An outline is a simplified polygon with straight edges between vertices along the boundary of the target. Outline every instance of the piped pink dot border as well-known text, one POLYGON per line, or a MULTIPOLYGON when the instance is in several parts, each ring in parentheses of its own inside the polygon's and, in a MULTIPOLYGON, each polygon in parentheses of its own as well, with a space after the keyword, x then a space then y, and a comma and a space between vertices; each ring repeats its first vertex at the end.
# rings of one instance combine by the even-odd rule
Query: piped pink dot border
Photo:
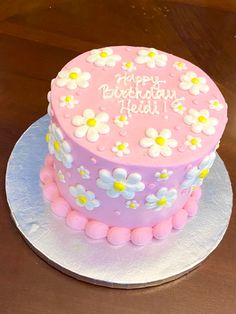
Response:
POLYGON ((197 214, 198 208, 198 201, 201 196, 201 189, 200 187, 193 191, 183 208, 182 208, 171 217, 152 227, 141 227, 132 229, 120 227, 112 226, 111 227, 101 222, 94 220, 89 220, 85 217, 81 215, 69 205, 67 201, 60 195, 55 181, 53 167, 53 157, 49 154, 45 159, 44 165, 40 172, 40 179, 43 185, 43 192, 44 198, 50 202, 53 213, 60 217, 64 217, 67 225, 73 229, 80 231, 84 231, 87 236, 95 240, 106 239, 111 245, 122 245, 130 241, 134 245, 142 246, 147 244, 154 239, 163 240, 171 233, 172 229, 179 230, 183 229, 189 218, 197 214))

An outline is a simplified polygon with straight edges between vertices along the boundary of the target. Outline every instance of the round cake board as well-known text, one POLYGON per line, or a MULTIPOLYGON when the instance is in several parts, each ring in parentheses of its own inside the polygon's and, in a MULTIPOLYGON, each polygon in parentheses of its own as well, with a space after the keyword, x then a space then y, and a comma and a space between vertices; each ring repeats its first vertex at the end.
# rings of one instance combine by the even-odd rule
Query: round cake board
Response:
POLYGON ((203 193, 199 205, 199 210, 196 216, 190 219, 182 231, 173 231, 166 240, 153 240, 150 244, 141 247, 135 246, 130 243, 123 246, 112 246, 105 240, 90 240, 83 232, 75 231, 66 226, 64 219, 57 218, 51 211, 49 204, 43 198, 39 176, 39 172, 43 164, 45 156, 48 152, 45 136, 49 122, 48 116, 44 116, 29 127, 17 142, 9 158, 6 175, 6 191, 11 215, 18 229, 33 250, 49 264, 67 274, 78 279, 98 285, 126 289, 139 288, 158 285, 175 279, 187 273, 198 266, 218 245, 222 239, 229 222, 232 206, 232 190, 229 176, 222 160, 218 156, 202 188, 203 193))

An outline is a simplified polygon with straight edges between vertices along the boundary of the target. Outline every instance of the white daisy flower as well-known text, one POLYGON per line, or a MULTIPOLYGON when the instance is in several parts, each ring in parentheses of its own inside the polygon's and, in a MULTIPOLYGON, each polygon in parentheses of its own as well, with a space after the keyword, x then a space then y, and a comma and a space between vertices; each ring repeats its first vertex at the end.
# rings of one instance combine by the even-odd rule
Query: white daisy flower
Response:
POLYGON ((128 71, 128 72, 132 72, 132 71, 136 70, 136 66, 135 65, 132 61, 127 61, 129 62, 123 62, 122 65, 122 69, 128 71))
POLYGON ((201 138, 197 137, 195 137, 188 135, 186 138, 185 145, 189 147, 192 150, 196 150, 197 148, 201 148, 202 146, 201 142, 202 142, 201 138))
POLYGON ((214 110, 219 111, 224 108, 224 105, 219 102, 219 100, 215 99, 214 100, 210 100, 209 103, 210 103, 209 108, 214 110))
POLYGON ((127 125, 128 125, 129 121, 128 123, 128 117, 125 115, 119 115, 115 117, 114 122, 118 127, 122 128, 127 125))
POLYGON ((171 106, 174 112, 176 112, 182 115, 184 112, 185 110, 186 112, 186 107, 184 106, 182 102, 173 102, 175 103, 171 104, 171 106))
POLYGON ((49 130, 47 134, 46 135, 46 141, 48 142, 48 146, 50 154, 54 154, 57 160, 61 161, 66 168, 71 168, 73 160, 71 153, 71 148, 69 144, 64 138, 63 134, 59 127, 58 127, 53 123, 52 122, 49 126, 49 130))
POLYGON ((77 126, 74 133, 76 137, 81 138, 85 136, 85 134, 89 142, 95 142, 99 139, 99 135, 102 134, 106 134, 110 131, 110 127, 105 123, 109 121, 109 116, 106 112, 102 112, 96 115, 94 111, 91 109, 87 109, 83 111, 83 115, 78 115, 73 118, 72 123, 75 126, 77 126))
POLYGON ((119 157, 123 157, 125 155, 130 154, 129 144, 126 142, 124 142, 116 141, 115 146, 112 147, 112 152, 117 153, 115 154, 119 157))
POLYGON ((198 95, 201 93, 199 92, 207 93, 209 90, 209 86, 207 85, 207 81, 206 79, 202 77, 198 77, 196 73, 192 72, 187 72, 183 75, 182 75, 180 79, 181 81, 179 85, 180 88, 184 90, 188 90, 190 94, 194 95, 198 95))
POLYGON ((167 60, 167 55, 159 53, 156 49, 152 48, 148 48, 150 49, 142 49, 137 52, 137 57, 135 58, 135 62, 139 64, 145 64, 150 68, 155 68, 156 66, 161 67, 162 67, 166 66, 167 60))
POLYGON ((150 128, 146 129, 146 137, 140 140, 140 145, 145 148, 149 148, 148 154, 152 157, 158 157, 160 154, 164 156, 170 156, 172 153, 172 148, 176 147, 178 143, 176 140, 171 138, 171 134, 172 136, 171 130, 167 129, 163 129, 163 130, 159 132, 155 129, 153 128, 150 128))
POLYGON ((82 72, 80 68, 76 67, 75 67, 68 70, 63 70, 58 73, 58 77, 56 79, 56 85, 60 87, 64 87, 64 86, 71 90, 75 90, 78 87, 83 88, 87 88, 89 85, 89 81, 91 77, 91 74, 88 72, 82 72))
POLYGON ((155 177, 157 181, 163 181, 169 179, 169 178, 173 173, 173 171, 168 171, 167 169, 163 169, 161 172, 157 172, 155 173, 155 177))
POLYGON ((93 49, 90 53, 86 60, 91 63, 93 63, 97 66, 106 66, 113 67, 117 64, 115 63, 121 60, 121 56, 119 55, 113 54, 113 50, 110 48, 104 48, 102 49, 93 49))
POLYGON ((203 181, 208 174, 210 169, 212 166, 216 157, 216 153, 214 152, 212 152, 212 153, 204 158, 199 165, 192 168, 186 173, 185 178, 185 179, 181 185, 182 190, 183 189, 187 189, 191 188, 194 189, 198 186, 200 186, 203 182, 203 181))
POLYGON ((102 189, 106 190, 107 195, 112 198, 116 198, 120 196, 124 197, 126 199, 133 199, 135 195, 135 192, 139 192, 144 190, 145 186, 143 182, 141 181, 142 179, 141 175, 137 173, 132 173, 128 175, 126 170, 122 168, 117 168, 111 173, 110 171, 103 169, 99 171, 99 177, 96 181, 97 186, 102 189))
POLYGON ((61 107, 65 107, 69 109, 73 109, 79 102, 73 95, 69 95, 65 96, 62 96, 60 99, 60 105, 61 107))
POLYGON ((71 195, 75 198, 75 200, 76 204, 80 207, 84 207, 88 210, 90 211, 100 206, 100 202, 95 198, 95 194, 94 193, 90 191, 86 191, 84 187, 81 185, 78 185, 74 186, 70 186, 69 190, 71 195))
POLYGON ((84 169, 84 166, 79 166, 81 167, 77 168, 77 170, 80 175, 83 179, 88 179, 90 178, 90 174, 89 169, 88 171, 85 167, 84 169))
POLYGON ((51 118, 53 115, 53 113, 51 103, 51 91, 49 91, 47 95, 48 104, 47 111, 48 114, 51 118))
POLYGON ((66 181, 65 182, 65 177, 61 170, 59 170, 57 174, 57 177, 60 182, 65 183, 66 181))
POLYGON ((173 65, 173 67, 179 71, 186 70, 187 68, 186 64, 184 62, 180 61, 176 61, 173 65))
POLYGON ((146 198, 146 204, 145 202, 146 208, 151 209, 155 211, 159 211, 164 208, 168 208, 172 206, 177 197, 177 190, 175 189, 171 189, 169 190, 165 187, 162 188, 154 194, 149 194, 146 198))
POLYGON ((132 201, 127 201, 126 204, 126 208, 135 209, 139 207, 141 205, 135 200, 130 200, 132 201))
POLYGON ((194 109, 189 109, 189 110, 188 114, 184 116, 184 122, 189 125, 191 125, 191 130, 195 133, 200 133, 202 132, 207 135, 213 135, 215 132, 215 127, 218 123, 217 119, 213 117, 210 117, 209 111, 205 109, 198 111, 194 109))

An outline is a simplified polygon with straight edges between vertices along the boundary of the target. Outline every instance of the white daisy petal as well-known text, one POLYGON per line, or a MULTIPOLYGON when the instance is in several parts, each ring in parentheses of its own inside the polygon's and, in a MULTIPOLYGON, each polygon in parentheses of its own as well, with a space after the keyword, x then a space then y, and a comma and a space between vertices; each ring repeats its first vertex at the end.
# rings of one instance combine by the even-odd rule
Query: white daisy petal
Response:
POLYGON ((126 180, 127 175, 127 171, 125 169, 121 168, 116 168, 113 172, 113 176, 115 180, 121 181, 126 180))

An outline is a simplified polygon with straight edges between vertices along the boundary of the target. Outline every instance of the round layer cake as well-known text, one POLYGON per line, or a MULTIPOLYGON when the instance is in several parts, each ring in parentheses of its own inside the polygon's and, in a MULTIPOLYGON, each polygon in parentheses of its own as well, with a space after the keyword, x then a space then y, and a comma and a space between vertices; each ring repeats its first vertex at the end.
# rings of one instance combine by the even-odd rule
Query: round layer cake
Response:
POLYGON ((199 196, 199 187, 207 176, 215 158, 215 151, 224 130, 227 120, 227 106, 221 93, 209 76, 198 67, 187 61, 167 53, 151 48, 119 46, 92 50, 78 56, 66 65, 52 82, 49 97, 50 104, 48 110, 51 120, 46 138, 48 143, 50 156, 41 172, 41 178, 45 185, 45 196, 52 201, 52 207, 57 214, 65 216, 69 225, 85 230, 87 234, 94 238, 109 237, 109 233, 126 233, 126 239, 133 239, 133 243, 140 244, 145 233, 147 239, 158 234, 157 230, 162 229, 168 230, 175 225, 181 227, 186 216, 196 211, 196 203, 199 196))

